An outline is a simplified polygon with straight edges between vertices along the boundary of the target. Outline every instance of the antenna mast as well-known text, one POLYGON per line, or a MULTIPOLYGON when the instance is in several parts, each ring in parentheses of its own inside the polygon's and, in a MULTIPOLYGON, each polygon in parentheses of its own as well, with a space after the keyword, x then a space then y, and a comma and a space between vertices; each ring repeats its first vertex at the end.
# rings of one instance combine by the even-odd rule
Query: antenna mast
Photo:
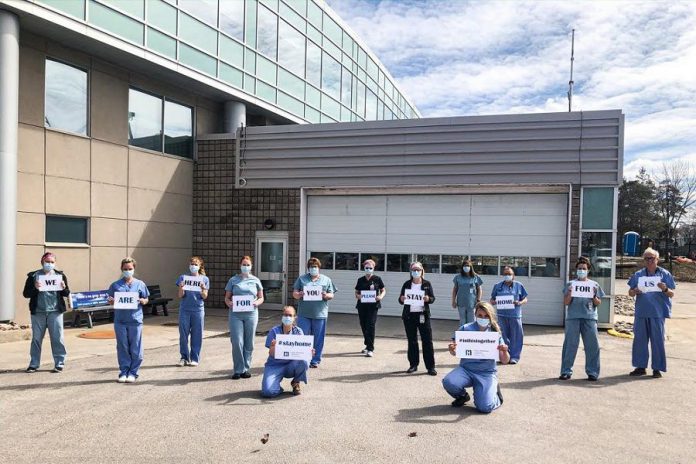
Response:
POLYGON ((571 112, 572 110, 572 101, 574 81, 573 80, 573 74, 574 52, 574 34, 575 30, 572 28, 571 50, 570 67, 570 72, 569 89, 567 94, 568 100, 568 111, 571 112))

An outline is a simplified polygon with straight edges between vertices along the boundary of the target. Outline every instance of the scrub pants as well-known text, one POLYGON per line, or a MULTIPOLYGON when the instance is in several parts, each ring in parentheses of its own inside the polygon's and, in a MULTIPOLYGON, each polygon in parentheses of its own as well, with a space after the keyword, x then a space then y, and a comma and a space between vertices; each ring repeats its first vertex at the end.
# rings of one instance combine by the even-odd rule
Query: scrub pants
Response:
POLYGON ((302 330, 305 335, 314 335, 314 346, 315 354, 312 359, 310 365, 319 365, 321 362, 321 358, 323 351, 327 319, 316 319, 299 316, 297 319, 297 326, 302 329, 302 330))
POLYGON ((523 338, 524 336, 522 322, 521 318, 499 316, 498 320, 502 333, 503 339, 508 346, 511 360, 516 362, 520 360, 523 343, 523 338))
POLYGON ((46 330, 48 330, 51 344, 51 348, 55 366, 63 366, 66 358, 66 349, 64 343, 63 318, 63 313, 55 310, 50 312, 38 312, 31 315, 32 333, 32 340, 30 350, 30 362, 29 367, 38 369, 40 364, 42 344, 46 330))
POLYGON ((666 356, 664 340, 665 338, 665 318, 660 317, 654 318, 640 318, 636 317, 634 320, 634 338, 632 348, 632 365, 637 368, 647 368, 649 356, 648 349, 648 342, 650 345, 652 358, 651 363, 651 369, 659 371, 666 372, 666 356))
POLYGON ((460 325, 465 325, 463 324, 474 322, 475 318, 474 317, 474 309, 472 306, 471 308, 463 306, 458 306, 458 311, 459 315, 460 325))
POLYGON ((142 335, 143 323, 124 323, 114 322, 114 330, 116 335, 117 353, 119 368, 119 376, 131 376, 138 377, 138 371, 142 363, 144 352, 142 342, 142 335))
POLYGON ((364 343, 368 351, 374 351, 375 330, 377 318, 378 310, 377 308, 358 308, 359 319, 364 339, 364 343))
POLYGON ((306 373, 308 366, 307 361, 296 360, 292 360, 283 365, 265 365, 263 378, 261 396, 271 398, 279 395, 284 391, 280 385, 281 381, 285 378, 293 379, 292 382, 302 382, 307 383, 307 377, 306 373))
POLYGON ((423 358, 426 369, 431 369, 435 368, 434 350, 432 338, 432 333, 430 317, 425 317, 425 321, 422 325, 420 322, 420 315, 424 313, 409 313, 407 317, 403 319, 405 329, 408 341, 408 359, 411 367, 417 367, 419 363, 418 331, 420 333, 423 349, 423 358))
POLYGON ((233 374, 241 374, 250 370, 254 345, 254 339, 258 321, 258 310, 247 312, 235 312, 230 310, 228 320, 232 347, 233 363, 233 374))
POLYGON ((200 354, 202 345, 204 325, 204 311, 192 311, 180 310, 179 314, 180 354, 182 359, 190 361, 200 362, 200 354), (190 350, 189 347, 189 337, 190 339, 190 350))
POLYGON ((581 335, 582 337, 585 354, 585 371, 588 376, 599 377, 600 369, 600 349, 597 328, 597 321, 592 319, 569 319, 565 321, 565 335, 562 352, 562 358, 561 375, 572 375, 573 371, 573 366, 578 348, 581 335))
POLYGON ((500 400, 497 394, 498 380, 496 372, 484 373, 475 373, 463 367, 458 366, 443 378, 442 383, 445 390, 455 399, 464 395, 466 388, 473 386, 473 394, 474 404, 477 410, 483 413, 489 413, 501 406, 500 400))

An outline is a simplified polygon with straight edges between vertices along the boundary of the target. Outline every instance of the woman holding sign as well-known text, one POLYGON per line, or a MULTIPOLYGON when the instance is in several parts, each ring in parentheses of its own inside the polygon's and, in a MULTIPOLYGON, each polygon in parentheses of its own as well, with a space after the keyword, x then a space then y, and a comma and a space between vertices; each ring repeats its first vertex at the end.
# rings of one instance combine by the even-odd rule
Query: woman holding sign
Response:
POLYGON ((209 281, 205 274, 204 261, 199 257, 195 256, 190 259, 189 274, 182 274, 177 280, 178 296, 181 300, 179 311, 180 357, 179 366, 191 366, 195 367, 199 365, 204 326, 204 302, 208 295, 209 281), (190 338, 190 349, 189 346, 189 336, 190 338))
MULTIPOLYGON (((281 356, 276 357, 276 349, 280 349, 277 345, 277 337, 280 335, 303 336, 304 332, 300 328, 295 325, 296 319, 296 312, 293 306, 285 306, 282 315, 282 324, 274 327, 268 332, 265 346, 269 349, 269 356, 264 367, 264 373, 262 383, 262 396, 270 398, 280 395, 283 391, 280 385, 283 378, 288 378, 292 379, 291 384, 294 395, 301 395, 301 382, 307 383, 307 375, 308 363, 306 360, 294 359, 281 359, 281 356)), ((308 355, 311 359, 312 350, 308 355)))
POLYGON ((458 310, 459 315, 460 325, 474 321, 474 306, 481 300, 482 294, 482 286, 483 282, 480 276, 475 273, 473 269, 472 263, 469 259, 465 259, 460 269, 460 274, 456 275, 453 280, 452 301, 452 308, 458 310))
POLYGON ((107 291, 109 297, 108 302, 114 306, 114 330, 116 335, 117 353, 119 368, 118 383, 134 383, 138 376, 138 372, 143 360, 142 332, 143 320, 143 305, 148 303, 149 292, 144 282, 134 278, 136 262, 132 257, 126 257, 121 262, 122 278, 112 283, 107 291))
POLYGON ((572 370, 578 348, 580 336, 582 336, 585 353, 585 370, 589 381, 595 381, 599 378, 600 364, 600 351, 597 327, 597 308, 601 303, 601 299, 605 294, 597 282, 588 279, 590 263, 588 259, 580 256, 575 265, 577 279, 568 283, 564 290, 564 304, 568 306, 565 324, 565 337, 562 352, 562 362, 560 380, 569 380, 572 375, 572 370))
POLYGON ((367 357, 372 357, 374 350, 375 329, 378 311, 381 306, 381 301, 386 294, 386 290, 380 276, 373 275, 376 264, 374 260, 368 259, 363 264, 365 275, 359 278, 356 284, 355 291, 355 295, 357 300, 356 307, 358 311, 361 329, 363 334, 365 347, 362 351, 367 357))
POLYGON ((251 365, 255 333, 258 322, 258 306, 264 302, 263 287, 260 280, 251 274, 252 262, 250 256, 244 256, 240 262, 240 274, 236 275, 229 280, 225 288, 225 302, 229 309, 228 319, 233 358, 233 372, 232 379, 251 378, 250 369, 251 365))
POLYGON ((328 316, 329 303, 337 290, 329 277, 319 273, 321 266, 320 260, 316 258, 310 258, 307 263, 308 272, 297 279, 293 287, 293 296, 298 302, 298 313, 297 324, 305 334, 314 336, 314 344, 315 354, 310 363, 310 368, 317 368, 320 363, 323 350, 326 327, 326 323, 328 316))
POLYGON ((70 293, 67 278, 62 271, 55 270, 56 257, 53 253, 47 252, 41 258, 42 269, 28 273, 23 292, 23 296, 30 299, 29 306, 31 315, 32 339, 30 350, 30 362, 26 372, 31 373, 36 372, 40 365, 42 342, 48 328, 54 362, 54 372, 63 372, 66 355, 63 332, 63 314, 66 310, 65 299, 70 293))
MULTIPOLYGON (((504 401, 498 383, 496 361, 506 365, 510 360, 508 349, 499 333, 500 329, 496 319, 496 312, 490 304, 483 302, 476 304, 475 313, 476 322, 468 323, 461 326, 449 346, 450 355, 461 357, 460 365, 443 378, 443 387, 454 399, 452 407, 461 407, 471 399, 465 388, 473 387, 474 403, 477 410, 483 413, 489 413, 501 406, 504 401), (485 358, 476 358, 471 356, 473 351, 490 351, 483 348, 461 349, 468 347, 458 345, 464 345, 466 334, 471 332, 486 333, 494 332, 493 341, 498 352, 485 358)), ((490 337, 480 337, 480 339, 490 341, 490 337)))
POLYGON ((492 290, 490 303, 496 305, 497 316, 498 316, 503 339, 509 347, 510 353, 510 364, 517 364, 520 360, 524 336, 522 322, 521 305, 526 304, 528 295, 523 285, 515 280, 515 274, 511 267, 505 266, 503 269, 503 274, 504 280, 495 285, 492 290))
POLYGON ((432 332, 430 320, 430 309, 429 304, 436 301, 431 283, 424 279, 424 271, 421 262, 414 262, 410 267, 411 279, 404 283, 400 292, 399 301, 403 306, 402 317, 408 341, 408 358, 410 366, 406 372, 411 373, 417 371, 419 363, 419 355, 418 334, 420 330, 423 352, 423 358, 428 374, 434 376, 438 374, 435 368, 434 349, 432 339, 432 332))

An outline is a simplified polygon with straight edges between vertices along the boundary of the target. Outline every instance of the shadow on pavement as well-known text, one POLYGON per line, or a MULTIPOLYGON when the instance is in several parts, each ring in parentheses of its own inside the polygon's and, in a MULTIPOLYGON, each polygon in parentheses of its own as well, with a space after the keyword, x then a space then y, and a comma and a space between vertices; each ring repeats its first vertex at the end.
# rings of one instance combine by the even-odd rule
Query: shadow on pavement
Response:
POLYGON ((501 383, 501 387, 522 390, 530 390, 536 388, 550 386, 592 388, 604 388, 628 382, 633 382, 649 380, 660 380, 654 379, 649 375, 641 377, 629 377, 627 373, 606 377, 600 377, 596 382, 588 381, 584 375, 580 375, 565 381, 558 380, 557 377, 540 379, 501 383))
MULTIPOLYGON (((417 373, 411 374, 406 374, 405 369, 400 371, 388 372, 361 373, 342 376, 327 377, 320 380, 325 381, 343 383, 358 383, 372 381, 390 377, 410 377, 418 374, 417 373)), ((423 375, 428 375, 424 369, 421 373, 423 375)))
POLYGON ((210 397, 205 399, 206 401, 217 402, 221 405, 238 405, 242 406, 249 405, 249 401, 243 401, 246 400, 255 400, 254 402, 263 404, 272 403, 293 397, 292 390, 286 390, 278 396, 274 398, 266 398, 262 397, 260 388, 257 389, 234 392, 210 397))
POLYGON ((452 423, 456 423, 461 421, 471 415, 476 415, 480 414, 473 406, 469 405, 459 408, 454 408, 448 404, 437 405, 410 409, 401 409, 395 417, 395 421, 406 423, 429 424, 452 423))

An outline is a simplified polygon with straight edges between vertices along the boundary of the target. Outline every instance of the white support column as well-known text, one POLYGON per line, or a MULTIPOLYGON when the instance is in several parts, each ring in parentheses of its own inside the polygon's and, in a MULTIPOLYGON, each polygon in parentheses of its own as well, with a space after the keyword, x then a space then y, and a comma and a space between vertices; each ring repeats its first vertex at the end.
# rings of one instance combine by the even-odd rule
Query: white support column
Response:
POLYGON ((224 133, 235 133, 239 127, 246 126, 246 106, 244 103, 237 101, 226 101, 224 107, 224 133))
POLYGON ((0 273, 3 277, 3 286, 6 290, 0 303, 0 321, 13 320, 15 316, 16 242, 17 194, 17 157, 19 89, 19 19, 15 14, 0 9, 0 273))

